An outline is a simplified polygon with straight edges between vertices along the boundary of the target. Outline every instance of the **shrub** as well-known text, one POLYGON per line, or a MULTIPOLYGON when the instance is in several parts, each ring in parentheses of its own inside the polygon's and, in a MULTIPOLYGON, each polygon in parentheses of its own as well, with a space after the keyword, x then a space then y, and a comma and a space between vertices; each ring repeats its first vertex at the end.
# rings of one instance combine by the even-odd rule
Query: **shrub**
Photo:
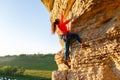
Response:
POLYGON ((3 75, 23 75, 25 70, 24 68, 15 66, 4 66, 0 68, 0 74, 3 75))

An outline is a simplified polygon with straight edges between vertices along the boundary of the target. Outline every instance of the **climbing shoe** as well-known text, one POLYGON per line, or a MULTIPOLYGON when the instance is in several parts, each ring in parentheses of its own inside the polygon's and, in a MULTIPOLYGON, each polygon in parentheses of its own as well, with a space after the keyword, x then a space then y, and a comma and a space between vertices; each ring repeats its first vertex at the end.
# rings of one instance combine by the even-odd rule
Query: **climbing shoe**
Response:
POLYGON ((69 64, 70 60, 64 60, 64 64, 68 66, 70 69, 70 65, 69 64))
POLYGON ((82 49, 84 47, 84 43, 82 43, 80 45, 82 49))
POLYGON ((89 46, 91 45, 82 43, 80 44, 81 48, 91 47, 89 46))

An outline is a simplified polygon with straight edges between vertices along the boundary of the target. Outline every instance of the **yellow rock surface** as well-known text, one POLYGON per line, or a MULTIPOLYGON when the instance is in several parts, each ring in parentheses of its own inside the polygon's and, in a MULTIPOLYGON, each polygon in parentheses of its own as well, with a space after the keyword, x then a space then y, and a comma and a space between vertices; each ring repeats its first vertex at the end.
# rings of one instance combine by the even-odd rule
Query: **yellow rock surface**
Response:
MULTIPOLYGON (((85 44, 90 45, 81 49, 77 42, 72 43, 71 49, 71 64, 70 62, 71 67, 69 70, 68 66, 67 68, 63 62, 64 54, 64 49, 63 49, 55 55, 55 60, 58 66, 58 71, 54 71, 52 76, 52 80, 120 80, 120 0, 54 0, 52 4, 54 4, 53 6, 49 1, 49 0, 40 0, 43 1, 43 2, 50 12, 50 18, 51 22, 52 22, 62 14, 62 12, 64 12, 67 20, 69 18, 73 15, 78 17, 71 23, 75 24, 73 29, 71 30, 74 32, 78 33, 82 40, 85 44), (52 8, 47 6, 52 6, 52 8)), ((61 42, 62 46, 65 46, 62 44, 61 42)), ((70 26, 71 24, 67 25, 70 26)))

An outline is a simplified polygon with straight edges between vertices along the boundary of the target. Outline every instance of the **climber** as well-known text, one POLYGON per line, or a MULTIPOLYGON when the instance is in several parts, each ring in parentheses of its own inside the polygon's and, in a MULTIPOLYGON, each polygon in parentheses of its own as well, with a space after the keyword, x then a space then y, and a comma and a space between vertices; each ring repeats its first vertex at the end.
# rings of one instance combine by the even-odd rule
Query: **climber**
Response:
MULTIPOLYGON (((65 57, 64 63, 67 64, 68 64, 69 61, 70 63, 70 59, 68 58, 69 56, 69 51, 70 41, 74 39, 75 39, 79 42, 80 46, 83 46, 83 44, 78 34, 74 33, 73 33, 68 29, 66 25, 73 19, 75 18, 72 18, 64 21, 64 15, 62 14, 60 19, 56 19, 52 24, 52 34, 55 34, 56 30, 57 27, 58 29, 58 30, 60 33, 61 38, 64 42, 65 44, 65 48, 64 59, 65 57)), ((73 26, 69 27, 72 28, 72 27, 73 26)))

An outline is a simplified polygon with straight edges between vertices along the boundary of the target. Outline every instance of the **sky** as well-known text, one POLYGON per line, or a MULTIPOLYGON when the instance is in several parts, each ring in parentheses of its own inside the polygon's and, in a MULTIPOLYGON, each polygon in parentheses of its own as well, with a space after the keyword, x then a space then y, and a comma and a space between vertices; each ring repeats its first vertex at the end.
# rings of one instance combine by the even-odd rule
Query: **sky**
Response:
POLYGON ((49 13, 45 7, 40 0, 0 0, 0 56, 11 55, 27 54, 44 53, 42 54, 50 53, 54 53, 58 52, 61 48, 60 44, 59 43, 58 36, 56 35, 52 35, 51 32, 50 16, 49 13))

